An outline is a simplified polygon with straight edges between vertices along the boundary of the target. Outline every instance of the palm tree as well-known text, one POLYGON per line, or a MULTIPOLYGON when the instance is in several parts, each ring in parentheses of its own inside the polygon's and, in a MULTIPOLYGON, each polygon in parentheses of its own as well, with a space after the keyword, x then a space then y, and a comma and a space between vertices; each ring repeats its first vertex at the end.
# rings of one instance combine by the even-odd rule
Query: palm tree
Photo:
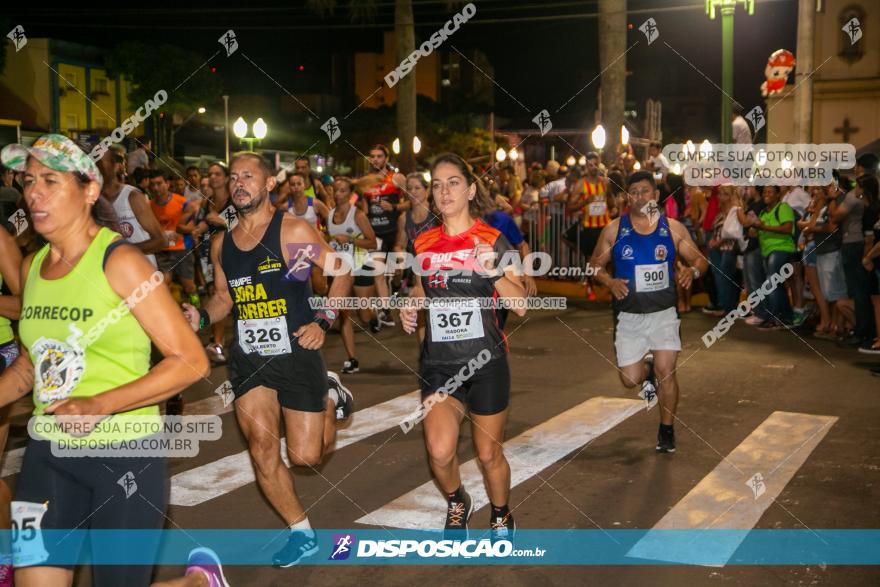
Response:
MULTIPOLYGON (((401 152, 399 159, 401 172, 405 174, 415 170, 415 159, 412 150, 413 137, 416 133, 416 79, 414 69, 410 74, 402 78, 395 86, 397 94, 396 103, 397 135, 400 139, 401 152)), ((412 0, 395 0, 395 33, 398 63, 413 52, 415 45, 414 20, 412 5, 412 0)), ((348 6, 350 17, 355 21, 372 20, 376 15, 376 0, 350 0, 348 6)), ((309 6, 319 14, 332 13, 336 5, 336 0, 308 0, 309 6)))
POLYGON ((606 143, 604 148, 605 164, 610 165, 615 161, 620 140, 620 129, 623 124, 626 94, 626 56, 625 58, 627 26, 626 21, 627 0, 599 0, 599 54, 601 77, 601 97, 600 120, 606 130, 606 143))

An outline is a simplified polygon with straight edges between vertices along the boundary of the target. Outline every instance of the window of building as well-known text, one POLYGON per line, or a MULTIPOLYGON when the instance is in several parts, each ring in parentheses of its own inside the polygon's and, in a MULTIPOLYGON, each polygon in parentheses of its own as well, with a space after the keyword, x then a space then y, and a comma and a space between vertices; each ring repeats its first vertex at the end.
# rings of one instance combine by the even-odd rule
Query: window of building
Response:
POLYGON ((860 60, 864 55, 865 42, 863 39, 865 34, 864 27, 866 20, 865 11, 861 6, 853 4, 844 8, 839 15, 839 45, 838 56, 847 63, 852 64, 860 60))
POLYGON ((108 84, 108 80, 105 78, 99 78, 101 77, 95 79, 94 92, 100 94, 105 95, 109 95, 108 84))
POLYGON ((69 114, 65 116, 65 130, 71 130, 78 129, 78 119, 77 115, 73 114, 69 114))

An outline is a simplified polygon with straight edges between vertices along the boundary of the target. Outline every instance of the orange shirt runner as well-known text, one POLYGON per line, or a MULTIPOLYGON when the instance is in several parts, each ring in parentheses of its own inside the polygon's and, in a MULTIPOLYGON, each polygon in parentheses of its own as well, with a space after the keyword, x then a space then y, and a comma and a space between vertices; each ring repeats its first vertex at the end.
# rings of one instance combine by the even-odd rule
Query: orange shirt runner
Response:
POLYGON ((169 240, 169 245, 163 250, 170 251, 184 251, 184 245, 183 235, 176 233, 176 228, 181 218, 186 201, 184 197, 178 194, 171 193, 168 201, 163 205, 158 204, 155 200, 151 200, 151 207, 162 228, 164 233, 175 233, 177 235, 173 243, 169 240))

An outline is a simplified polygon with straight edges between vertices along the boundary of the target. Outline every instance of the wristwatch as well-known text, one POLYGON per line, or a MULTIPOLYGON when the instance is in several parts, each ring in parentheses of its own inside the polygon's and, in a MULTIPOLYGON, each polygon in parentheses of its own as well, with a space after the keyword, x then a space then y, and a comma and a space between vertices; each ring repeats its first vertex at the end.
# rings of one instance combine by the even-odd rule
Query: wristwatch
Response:
POLYGON ((690 268, 692 269, 694 277, 692 278, 697 279, 701 276, 701 273, 699 269, 695 267, 690 268))
POLYGON ((313 322, 317 323, 321 327, 324 332, 328 331, 337 317, 337 313, 333 310, 328 308, 328 309, 319 310, 315 315, 313 322))

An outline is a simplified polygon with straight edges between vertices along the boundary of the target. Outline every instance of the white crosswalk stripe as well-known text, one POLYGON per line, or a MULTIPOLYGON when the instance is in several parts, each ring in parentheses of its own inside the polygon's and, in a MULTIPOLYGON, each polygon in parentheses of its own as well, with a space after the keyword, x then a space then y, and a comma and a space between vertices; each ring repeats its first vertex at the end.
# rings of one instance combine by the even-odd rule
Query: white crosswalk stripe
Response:
MULTIPOLYGON (((180 506, 195 506, 256 481, 247 450, 177 474, 172 477, 170 504, 180 506)), ((333 449, 337 450, 398 425, 403 418, 414 410, 418 403, 419 391, 414 391, 354 413, 351 425, 337 432, 337 439, 333 449)), ((282 439, 281 454, 288 467, 285 445, 282 439)))
MULTIPOLYGON (((570 453, 622 422, 643 408, 643 401, 603 397, 597 397, 586 401, 534 427, 504 443, 504 450, 511 465, 511 488, 516 486, 532 477, 570 453)), ((408 529, 437 529, 443 527, 446 503, 433 481, 429 481, 372 512, 358 519, 356 523, 408 529)), ((471 494, 475 510, 488 504, 489 500, 484 488, 483 479, 475 458, 461 466, 461 483, 471 494)))
MULTIPOLYGON (((759 426, 664 516, 653 528, 659 530, 697 530, 720 529, 748 530, 755 526, 767 508, 772 504, 836 421, 837 417, 776 411, 759 426)), ((648 532, 629 552, 627 556, 661 561, 691 563, 695 560, 680 549, 671 549, 663 534, 648 532)), ((746 532, 738 533, 730 532, 700 536, 702 548, 707 548, 705 542, 710 540, 713 558, 719 555, 729 560, 746 536, 746 532)))

